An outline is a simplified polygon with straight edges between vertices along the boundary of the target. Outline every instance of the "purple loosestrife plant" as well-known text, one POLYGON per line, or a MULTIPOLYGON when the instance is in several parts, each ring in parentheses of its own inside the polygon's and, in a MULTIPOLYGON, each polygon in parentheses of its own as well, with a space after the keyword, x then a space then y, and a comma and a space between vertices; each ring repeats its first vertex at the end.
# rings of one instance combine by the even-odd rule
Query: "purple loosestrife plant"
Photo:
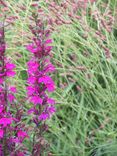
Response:
POLYGON ((6 83, 7 79, 14 76, 15 75, 15 71, 14 70, 15 66, 5 55, 6 48, 5 37, 4 28, 4 24, 1 23, 0 26, 0 156, 23 156, 24 154, 24 149, 21 149, 23 140, 27 137, 28 137, 25 131, 23 130, 24 128, 23 124, 21 124, 22 114, 20 113, 21 109, 18 108, 15 104, 17 100, 16 99, 15 94, 17 91, 15 87, 14 86, 10 86, 6 83), (17 113, 14 113, 14 108, 16 109, 17 113))
POLYGON ((28 84, 27 89, 27 93, 28 99, 33 105, 28 112, 29 114, 33 112, 33 121, 35 124, 33 140, 32 156, 41 156, 41 155, 44 151, 47 145, 45 140, 43 136, 44 131, 46 132, 48 128, 48 127, 45 122, 52 117, 56 110, 54 105, 55 103, 54 99, 48 97, 48 92, 53 92, 55 89, 55 85, 50 75, 55 69, 54 65, 50 62, 52 46, 49 45, 52 43, 52 39, 48 38, 50 37, 50 33, 44 25, 45 23, 35 17, 34 19, 35 23, 35 27, 30 26, 30 29, 33 35, 32 43, 28 44, 26 48, 32 55, 31 59, 29 60, 27 64, 28 68, 28 78, 27 82, 28 84))

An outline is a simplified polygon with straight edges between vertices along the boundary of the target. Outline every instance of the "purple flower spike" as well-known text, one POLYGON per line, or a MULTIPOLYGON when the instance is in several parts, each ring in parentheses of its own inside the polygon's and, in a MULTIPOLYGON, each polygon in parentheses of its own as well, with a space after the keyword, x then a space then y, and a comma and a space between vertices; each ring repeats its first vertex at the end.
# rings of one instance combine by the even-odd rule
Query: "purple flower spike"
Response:
MULTIPOLYGON (((41 110, 45 110, 46 107, 48 107, 48 109, 46 109, 46 113, 45 113, 42 111, 38 110, 38 108, 36 108, 38 113, 39 119, 40 120, 42 119, 46 120, 48 119, 54 114, 55 110, 54 106, 50 106, 53 104, 55 104, 55 102, 53 99, 49 98, 48 99, 47 91, 50 92, 56 91, 55 90, 55 84, 51 77, 50 78, 49 73, 56 71, 54 65, 50 62, 52 46, 48 45, 52 43, 52 39, 49 38, 45 35, 44 35, 47 30, 41 29, 42 26, 43 28, 43 24, 41 23, 39 23, 40 28, 37 28, 37 31, 33 31, 33 29, 31 26, 31 32, 35 34, 33 35, 37 34, 36 36, 38 36, 38 31, 39 32, 40 38, 36 37, 33 38, 31 43, 28 45, 26 47, 27 50, 32 53, 32 58, 27 62, 28 70, 27 68, 28 77, 27 81, 28 85, 27 90, 27 95, 29 100, 33 105, 34 103, 34 107, 37 105, 41 105, 41 110)), ((35 112, 34 110, 33 113, 35 112)))
MULTIPOLYGON (((17 104, 17 109, 15 112, 14 106, 17 99, 16 100, 15 94, 17 91, 15 86, 12 86, 8 85, 6 80, 15 76, 15 72, 14 70, 16 66, 7 58, 5 53, 6 49, 6 47, 4 29, 0 27, 0 143, 1 141, 0 148, 0 156, 8 156, 6 155, 13 156, 19 156, 21 155, 19 150, 19 148, 17 152, 17 145, 22 146, 19 144, 22 144, 23 140, 27 137, 25 133, 25 131, 22 131, 22 127, 21 114, 19 110, 19 106, 17 104)), ((21 154, 23 150, 24 149, 21 149, 21 154)))
MULTIPOLYGON (((47 36, 47 31, 44 27, 43 22, 42 24, 40 20, 37 20, 37 28, 33 30, 33 28, 32 26, 30 27, 31 31, 35 37, 32 38, 32 43, 26 46, 26 48, 32 55, 32 57, 27 63, 28 70, 27 68, 28 77, 27 81, 28 85, 26 89, 27 89, 27 95, 29 102, 31 102, 33 104, 32 108, 29 109, 28 114, 33 114, 33 116, 32 120, 35 124, 37 128, 35 131, 35 135, 37 135, 37 140, 42 139, 43 134, 41 134, 40 134, 38 129, 40 129, 40 132, 42 133, 48 129, 46 128, 45 127, 45 122, 51 118, 56 111, 55 106, 55 100, 51 98, 48 97, 48 92, 52 92, 55 91, 55 84, 53 80, 50 76, 49 74, 55 71, 55 67, 54 66, 51 62, 50 59, 52 55, 51 54, 52 46, 48 44, 51 44, 53 39, 47 38, 51 36, 48 34, 47 36), (39 137, 40 135, 40 139, 39 137)), ((41 142, 37 143, 36 145, 35 141, 36 142, 34 139, 33 146, 32 155, 34 155, 35 151, 37 156, 37 151, 39 151, 39 147, 43 149, 44 149, 43 146, 45 145, 41 145, 41 142)))

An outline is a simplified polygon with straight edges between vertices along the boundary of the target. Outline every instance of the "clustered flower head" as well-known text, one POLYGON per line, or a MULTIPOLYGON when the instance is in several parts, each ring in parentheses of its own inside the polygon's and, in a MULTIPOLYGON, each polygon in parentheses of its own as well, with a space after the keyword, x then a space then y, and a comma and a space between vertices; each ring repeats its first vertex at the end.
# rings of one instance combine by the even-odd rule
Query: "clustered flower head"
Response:
POLYGON ((43 29, 43 24, 40 24, 40 21, 37 26, 38 26, 38 30, 34 31, 32 27, 31 29, 32 31, 35 36, 33 39, 33 42, 26 47, 28 51, 29 51, 33 54, 32 57, 27 64, 28 66, 28 78, 27 82, 28 82, 27 92, 30 102, 33 103, 33 109, 29 110, 29 112, 34 112, 37 116, 38 114, 38 120, 45 120, 50 118, 55 111, 55 107, 54 106, 55 102, 54 99, 48 97, 47 92, 52 92, 55 90, 55 86, 54 82, 49 74, 50 73, 52 73, 55 69, 54 65, 50 62, 50 58, 49 57, 51 53, 52 47, 52 46, 48 45, 52 43, 52 40, 48 38, 49 36, 49 31, 43 29), (42 109, 40 110, 39 108, 41 107, 42 109))
MULTIPOLYGON (((32 55, 31 59, 27 62, 28 70, 28 78, 27 82, 28 84, 27 89, 27 93, 29 101, 33 104, 32 108, 28 111, 29 115, 31 113, 33 113, 34 116, 33 121, 36 125, 38 130, 38 127, 40 124, 43 130, 46 129, 45 122, 46 120, 50 119, 53 114, 54 114, 56 110, 54 104, 55 106, 55 102, 54 99, 50 98, 48 95, 49 92, 54 92, 55 90, 55 84, 50 75, 50 73, 54 72, 56 70, 55 69, 54 65, 50 62, 52 46, 50 44, 52 43, 52 39, 50 37, 50 31, 45 28, 44 23, 37 19, 36 24, 36 30, 34 27, 30 26, 30 28, 34 36, 31 43, 26 46, 26 48, 32 55)), ((34 148, 38 145, 36 143, 34 148)), ((33 155, 36 155, 34 152, 33 155)), ((42 135, 40 134, 39 134, 40 136, 42 135)), ((40 144, 38 147, 39 148, 40 144)))
POLYGON ((21 116, 19 112, 19 108, 17 106, 17 112, 16 114, 12 112, 13 110, 12 106, 15 104, 16 99, 15 94, 17 91, 15 86, 12 86, 8 85, 6 81, 11 77, 14 77, 15 73, 14 68, 15 68, 15 64, 11 63, 10 59, 7 58, 5 54, 6 48, 5 38, 4 29, 4 24, 3 27, 0 28, 0 156, 8 156, 6 155, 15 156, 20 156, 19 153, 22 153, 22 156, 23 156, 23 154, 22 149, 20 152, 20 147, 17 151, 17 146, 22 145, 23 140, 28 136, 24 130, 23 130, 24 128, 22 124, 21 123, 21 116))

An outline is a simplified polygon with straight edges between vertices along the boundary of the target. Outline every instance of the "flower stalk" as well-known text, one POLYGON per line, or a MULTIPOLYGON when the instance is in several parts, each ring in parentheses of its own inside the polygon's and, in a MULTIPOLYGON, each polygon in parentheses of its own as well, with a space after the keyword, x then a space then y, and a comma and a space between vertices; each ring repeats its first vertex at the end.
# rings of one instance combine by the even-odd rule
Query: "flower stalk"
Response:
POLYGON ((33 104, 32 108, 28 111, 29 114, 33 113, 34 116, 32 120, 35 124, 35 128, 34 129, 35 133, 33 139, 33 141, 32 156, 37 156, 37 155, 41 156, 41 155, 47 147, 48 145, 45 139, 44 138, 44 132, 46 132, 48 128, 46 124, 46 120, 50 119, 53 114, 54 114, 56 110, 54 105, 55 103, 54 99, 48 97, 48 93, 46 92, 52 92, 55 90, 55 86, 54 82, 50 76, 50 73, 54 72, 55 68, 51 62, 50 60, 51 56, 51 54, 52 46, 48 45, 52 43, 52 39, 48 38, 50 37, 50 31, 45 27, 46 23, 47 22, 43 22, 36 16, 34 16, 35 25, 34 27, 30 26, 30 29, 33 35, 32 42, 26 46, 26 48, 32 55, 31 59, 29 60, 27 64, 28 68, 28 77, 27 84, 28 82, 27 91, 28 100, 33 104))
POLYGON ((21 148, 17 150, 17 145, 22 145, 23 140, 27 137, 28 137, 25 131, 23 130, 24 128, 21 122, 22 122, 21 114, 19 110, 20 110, 18 106, 16 110, 18 112, 16 113, 13 106, 15 105, 17 100, 15 96, 15 94, 17 91, 15 86, 11 86, 7 84, 7 80, 15 76, 15 70, 14 72, 15 66, 15 64, 11 63, 10 59, 7 58, 5 53, 6 51, 5 32, 4 27, 5 29, 4 23, 2 24, 1 22, 2 27, 0 29, 0 155, 3 156, 19 156, 19 152, 23 154, 23 149, 21 148))

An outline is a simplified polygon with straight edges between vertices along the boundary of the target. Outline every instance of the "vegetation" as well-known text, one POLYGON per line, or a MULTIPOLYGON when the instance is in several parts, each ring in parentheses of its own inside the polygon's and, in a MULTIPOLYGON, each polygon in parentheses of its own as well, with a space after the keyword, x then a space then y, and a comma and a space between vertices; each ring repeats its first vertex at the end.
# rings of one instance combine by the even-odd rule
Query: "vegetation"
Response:
MULTIPOLYGON (((51 94, 51 97, 55 99, 56 103, 56 112, 52 118, 47 121, 49 128, 45 135, 45 137, 49 144, 49 155, 56 156, 117 156, 117 27, 116 21, 117 17, 117 0, 100 0, 90 1, 79 3, 80 8, 77 8, 77 11, 73 12, 73 0, 66 1, 67 7, 66 11, 61 5, 61 1, 53 1, 54 9, 61 7, 60 12, 54 12, 51 7, 50 3, 42 0, 33 2, 32 0, 8 0, 7 3, 11 16, 15 15, 18 19, 13 19, 13 23, 9 26, 5 28, 6 30, 7 54, 16 65, 16 77, 10 82, 16 85, 18 91, 16 97, 22 103, 24 112, 27 112, 31 105, 24 99, 26 99, 27 67, 27 62, 30 58, 30 54, 25 48, 27 44, 31 42, 31 33, 28 25, 34 25, 30 19, 30 18, 36 10, 32 3, 39 4, 42 10, 41 12, 39 9, 40 17, 45 18, 46 16, 50 18, 51 28, 50 26, 51 33, 51 37, 53 40, 52 62, 56 68, 56 72, 52 76, 56 85, 56 91, 51 94)), ((31 115, 27 115, 24 119, 26 125, 30 124, 31 115)), ((25 144, 30 150, 31 146, 26 138, 25 144)), ((47 153, 42 154, 47 156, 47 153)), ((33 139, 32 135, 30 139, 33 139)))

